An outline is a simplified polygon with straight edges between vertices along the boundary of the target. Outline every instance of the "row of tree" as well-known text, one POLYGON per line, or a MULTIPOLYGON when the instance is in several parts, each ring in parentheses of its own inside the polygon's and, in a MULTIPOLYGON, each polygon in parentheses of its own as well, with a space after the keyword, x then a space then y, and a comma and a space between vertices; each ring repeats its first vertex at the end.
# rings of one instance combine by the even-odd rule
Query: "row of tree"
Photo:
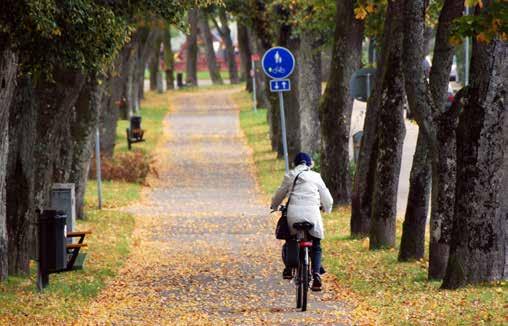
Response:
POLYGON ((224 6, 210 6, 202 9, 193 8, 188 13, 188 20, 189 32, 187 35, 185 46, 186 46, 186 84, 192 86, 198 86, 198 79, 197 75, 198 67, 198 35, 201 35, 205 48, 207 66, 210 74, 210 78, 213 84, 224 84, 220 71, 220 67, 217 63, 216 56, 213 44, 214 40, 210 27, 210 20, 223 41, 225 49, 225 57, 231 84, 237 84, 241 80, 245 80, 245 75, 239 76, 236 60, 235 50, 231 33, 229 16, 224 6))
MULTIPOLYGON (((371 250, 396 246, 396 205, 403 144, 405 135, 404 107, 406 102, 420 129, 410 179, 410 189, 399 256, 400 262, 424 258, 426 221, 430 210, 429 279, 444 279, 443 288, 455 288, 470 283, 506 279, 508 272, 508 125, 506 98, 508 70, 507 23, 508 4, 503 1, 488 0, 467 2, 474 8, 473 16, 463 16, 464 0, 389 0, 247 1, 225 1, 227 10, 236 15, 243 71, 250 69, 249 53, 262 53, 274 45, 286 46, 296 55, 297 67, 291 78, 293 90, 285 95, 289 153, 304 151, 320 154, 321 172, 336 202, 340 204, 352 203, 351 235, 355 237, 369 237, 371 250), (349 142, 353 100, 349 91, 351 76, 362 64, 362 42, 368 38, 375 41, 378 53, 374 89, 368 101, 360 153, 353 180, 350 175, 349 142), (463 37, 472 37, 473 47, 470 71, 470 84, 459 91, 450 110, 445 108, 449 77, 456 45, 463 37), (321 48, 331 45, 332 55, 329 75, 324 93, 321 95, 321 48), (429 52, 433 42, 432 67, 428 77, 422 63, 429 52)), ((277 99, 269 91, 266 81, 260 77, 259 84, 261 106, 267 106, 272 148, 282 155, 277 99)))
POLYGON ((51 187, 54 182, 70 182, 76 185, 78 216, 82 216, 83 198, 92 150, 95 128, 99 124, 102 138, 101 147, 103 155, 112 155, 115 139, 118 116, 125 118, 138 111, 143 89, 145 65, 152 59, 158 63, 161 42, 170 43, 168 24, 176 24, 185 29, 185 14, 189 8, 210 4, 214 1, 167 1, 163 0, 133 1, 115 0, 111 1, 93 0, 78 1, 6 0, 0 3, 0 281, 11 275, 28 274, 30 258, 35 258, 37 211, 47 208, 51 187))

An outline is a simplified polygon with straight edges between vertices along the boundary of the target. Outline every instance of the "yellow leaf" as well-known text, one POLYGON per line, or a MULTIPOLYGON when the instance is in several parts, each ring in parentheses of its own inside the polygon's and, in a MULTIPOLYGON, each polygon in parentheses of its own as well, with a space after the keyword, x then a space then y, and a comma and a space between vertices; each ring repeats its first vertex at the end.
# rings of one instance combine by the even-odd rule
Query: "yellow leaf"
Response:
POLYGON ((359 20, 364 20, 367 15, 368 14, 366 10, 363 6, 358 6, 360 7, 355 8, 354 13, 355 11, 355 18, 359 20))
POLYGON ((449 42, 452 46, 456 46, 462 43, 462 39, 460 37, 456 36, 453 36, 449 38, 449 42))
POLYGON ((486 34, 482 32, 480 33, 476 36, 476 40, 483 43, 488 42, 488 38, 486 34))

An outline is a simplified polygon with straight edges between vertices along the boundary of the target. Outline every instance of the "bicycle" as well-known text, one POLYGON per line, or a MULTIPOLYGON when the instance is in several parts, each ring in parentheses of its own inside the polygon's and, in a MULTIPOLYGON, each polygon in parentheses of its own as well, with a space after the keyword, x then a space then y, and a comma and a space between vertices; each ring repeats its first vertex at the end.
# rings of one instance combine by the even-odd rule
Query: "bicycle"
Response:
MULTIPOLYGON (((311 240, 308 231, 314 227, 314 223, 306 222, 293 223, 293 228, 297 231, 296 236, 292 239, 286 240, 286 246, 289 246, 290 242, 294 240, 294 249, 299 253, 295 254, 294 250, 291 257, 286 256, 284 248, 283 249, 283 259, 291 268, 293 282, 296 287, 296 307, 301 309, 302 311, 306 311, 307 305, 308 290, 311 282, 311 275, 309 251, 313 244, 311 240)), ((278 209, 272 211, 272 213, 278 210, 284 214, 285 214, 288 206, 280 205, 278 209)))
POLYGON ((296 307, 301 309, 301 311, 307 311, 307 303, 308 291, 310 286, 311 276, 309 253, 310 248, 313 244, 310 239, 308 231, 314 227, 313 223, 305 222, 298 223, 294 223, 293 226, 297 231, 296 238, 299 250, 299 255, 298 266, 292 270, 294 277, 293 281, 296 287, 296 307))

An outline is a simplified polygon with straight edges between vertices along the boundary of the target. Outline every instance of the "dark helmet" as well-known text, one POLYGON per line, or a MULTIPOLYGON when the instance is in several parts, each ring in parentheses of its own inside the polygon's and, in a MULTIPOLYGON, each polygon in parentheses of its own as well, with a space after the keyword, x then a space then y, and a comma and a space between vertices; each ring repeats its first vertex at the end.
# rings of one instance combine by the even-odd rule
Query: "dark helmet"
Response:
POLYGON ((308 153, 300 152, 295 157, 293 162, 295 166, 297 166, 301 164, 305 164, 310 167, 312 165, 312 161, 311 156, 307 154, 308 153))

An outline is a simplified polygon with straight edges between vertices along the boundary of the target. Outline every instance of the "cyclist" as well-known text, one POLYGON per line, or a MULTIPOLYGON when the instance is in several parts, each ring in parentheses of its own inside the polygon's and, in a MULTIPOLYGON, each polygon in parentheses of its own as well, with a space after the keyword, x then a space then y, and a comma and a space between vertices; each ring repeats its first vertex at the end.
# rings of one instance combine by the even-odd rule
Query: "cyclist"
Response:
MULTIPOLYGON (((291 234, 296 234, 292 224, 300 222, 310 222, 315 226, 309 231, 313 244, 310 254, 312 265, 313 281, 311 289, 314 291, 321 291, 322 286, 320 277, 321 265, 321 256, 322 250, 319 242, 324 238, 324 231, 320 208, 329 213, 332 209, 333 204, 333 200, 331 195, 320 175, 320 174, 311 170, 313 163, 311 158, 307 153, 300 152, 295 157, 293 162, 294 168, 286 174, 281 185, 272 198, 271 208, 276 209, 289 194, 293 185, 295 178, 298 176, 291 194, 291 198, 287 212, 288 223, 290 227, 291 234)), ((292 279, 291 270, 287 265, 283 272, 283 278, 288 279, 292 279)))

